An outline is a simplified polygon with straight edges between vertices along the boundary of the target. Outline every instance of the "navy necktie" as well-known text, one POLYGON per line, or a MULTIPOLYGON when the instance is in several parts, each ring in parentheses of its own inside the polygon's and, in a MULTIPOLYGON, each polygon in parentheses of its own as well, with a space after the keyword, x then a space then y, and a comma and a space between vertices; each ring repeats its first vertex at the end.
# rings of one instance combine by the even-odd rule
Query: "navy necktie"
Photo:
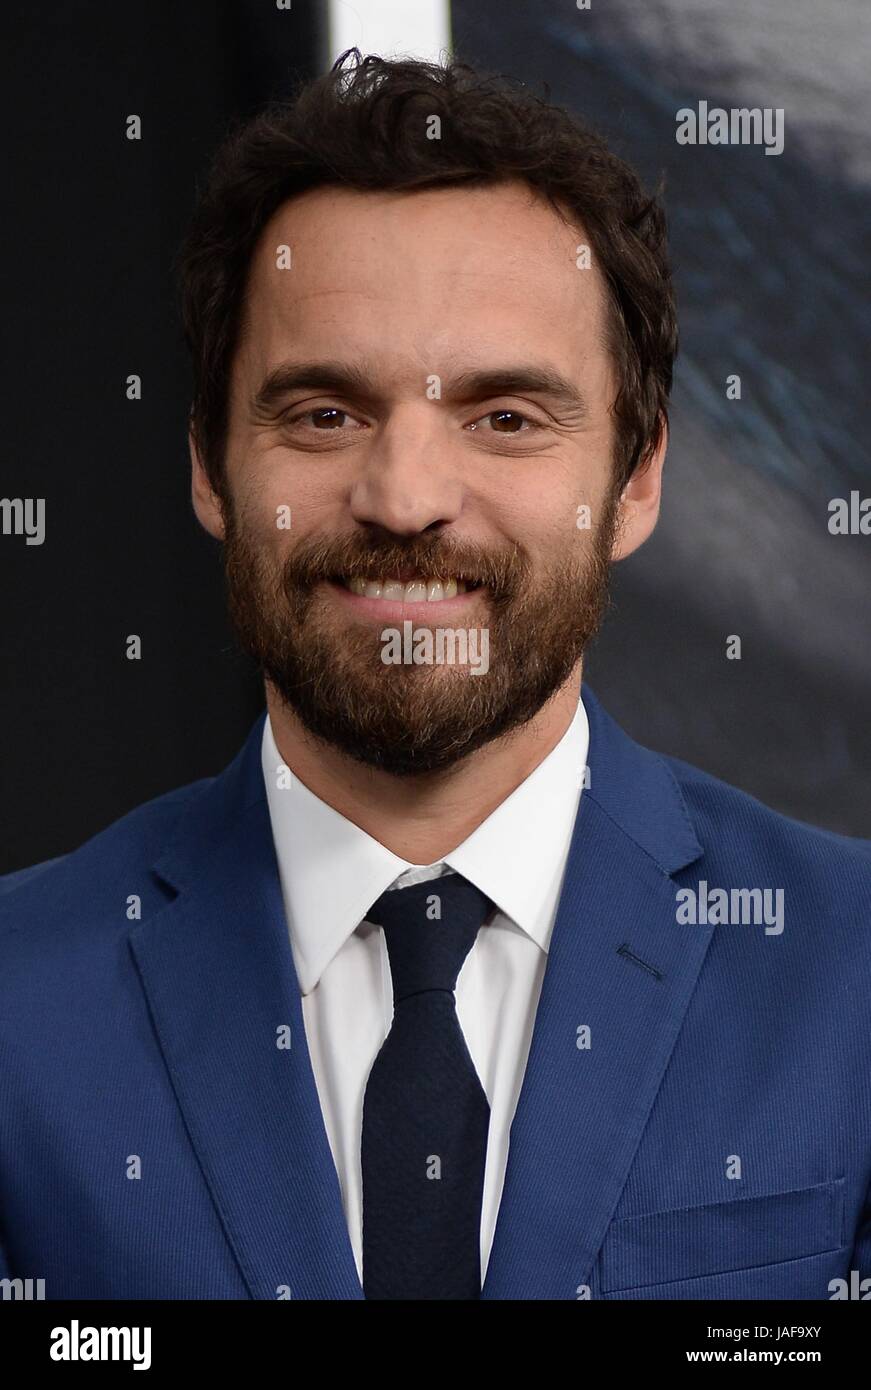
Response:
POLYGON ((383 926, 390 963, 394 997, 393 1023, 369 1073, 364 1098, 361 1154, 363 1186, 363 1284, 365 1299, 480 1299, 480 1222, 490 1109, 457 1019, 454 991, 459 971, 493 903, 459 873, 384 892, 367 915, 367 921, 383 926))

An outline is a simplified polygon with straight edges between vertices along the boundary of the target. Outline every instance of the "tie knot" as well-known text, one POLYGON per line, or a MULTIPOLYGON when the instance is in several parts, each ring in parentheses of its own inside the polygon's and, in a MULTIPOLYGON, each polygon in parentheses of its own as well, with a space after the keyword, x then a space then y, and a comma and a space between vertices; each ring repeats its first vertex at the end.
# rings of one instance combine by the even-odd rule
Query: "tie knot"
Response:
POLYGON ((439 878, 384 892, 367 914, 366 920, 383 927, 390 962, 395 1006, 407 996, 430 990, 454 991, 461 967, 493 905, 487 896, 461 875, 451 874, 439 878))

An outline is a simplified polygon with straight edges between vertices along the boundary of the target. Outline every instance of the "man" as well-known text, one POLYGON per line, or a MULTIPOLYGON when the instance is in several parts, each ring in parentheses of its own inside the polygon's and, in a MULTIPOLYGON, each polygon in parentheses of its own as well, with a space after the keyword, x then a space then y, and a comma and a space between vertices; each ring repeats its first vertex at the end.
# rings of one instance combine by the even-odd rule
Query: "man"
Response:
POLYGON ((676 334, 662 211, 627 167, 563 111, 462 68, 372 59, 345 65, 235 133, 218 156, 180 260, 184 321, 195 369, 191 440, 193 508, 223 546, 233 622, 265 674, 266 712, 227 771, 144 805, 66 857, 7 878, 0 931, 0 1235, 8 1278, 44 1277, 47 1297, 325 1299, 830 1299, 871 1273, 871 1038, 867 1024, 871 891, 867 845, 795 824, 702 772, 634 745, 581 684, 583 655, 605 608, 609 566, 643 544, 657 520, 676 334))

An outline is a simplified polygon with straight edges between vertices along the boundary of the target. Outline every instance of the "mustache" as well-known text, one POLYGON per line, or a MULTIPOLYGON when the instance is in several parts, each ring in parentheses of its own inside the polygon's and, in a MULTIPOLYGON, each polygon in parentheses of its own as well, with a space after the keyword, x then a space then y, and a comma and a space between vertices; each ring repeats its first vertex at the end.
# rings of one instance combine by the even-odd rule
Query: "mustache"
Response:
POLYGON ((490 548, 418 534, 405 541, 400 538, 378 539, 349 535, 342 538, 326 538, 303 541, 286 557, 283 567, 283 584, 308 589, 323 581, 355 579, 374 580, 410 572, 440 579, 455 578, 470 584, 487 586, 495 598, 513 598, 527 578, 529 563, 517 545, 490 548))

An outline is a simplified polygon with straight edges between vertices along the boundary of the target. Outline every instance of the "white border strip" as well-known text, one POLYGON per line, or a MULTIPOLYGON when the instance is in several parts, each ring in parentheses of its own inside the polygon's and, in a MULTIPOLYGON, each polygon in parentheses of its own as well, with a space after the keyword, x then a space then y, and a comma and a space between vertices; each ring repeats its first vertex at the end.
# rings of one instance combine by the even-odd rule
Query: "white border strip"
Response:
POLYGON ((450 0, 328 0, 328 19, 329 67, 344 50, 356 46, 363 56, 372 53, 384 57, 406 56, 431 61, 443 60, 451 54, 450 0))

